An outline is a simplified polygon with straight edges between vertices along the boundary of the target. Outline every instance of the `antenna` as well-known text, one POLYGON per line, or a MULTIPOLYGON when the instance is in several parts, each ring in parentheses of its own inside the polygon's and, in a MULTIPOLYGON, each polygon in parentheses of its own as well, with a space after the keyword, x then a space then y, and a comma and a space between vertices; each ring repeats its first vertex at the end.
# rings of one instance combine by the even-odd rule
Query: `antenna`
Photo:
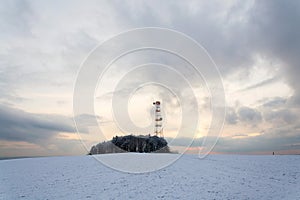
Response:
POLYGON ((154 107, 155 105, 155 118, 154 133, 156 136, 163 137, 162 119, 161 114, 160 103, 161 105, 160 101, 155 101, 156 102, 153 102, 154 107))

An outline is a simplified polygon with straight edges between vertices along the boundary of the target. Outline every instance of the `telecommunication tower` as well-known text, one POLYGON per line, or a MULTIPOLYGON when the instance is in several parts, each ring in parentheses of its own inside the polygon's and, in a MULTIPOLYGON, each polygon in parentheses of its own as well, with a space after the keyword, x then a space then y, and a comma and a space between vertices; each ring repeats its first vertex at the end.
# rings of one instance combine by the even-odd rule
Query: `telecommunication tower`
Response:
POLYGON ((155 118, 154 129, 154 133, 156 136, 163 137, 162 119, 161 113, 160 102, 161 101, 155 101, 156 102, 153 102, 154 107, 155 105, 155 118))

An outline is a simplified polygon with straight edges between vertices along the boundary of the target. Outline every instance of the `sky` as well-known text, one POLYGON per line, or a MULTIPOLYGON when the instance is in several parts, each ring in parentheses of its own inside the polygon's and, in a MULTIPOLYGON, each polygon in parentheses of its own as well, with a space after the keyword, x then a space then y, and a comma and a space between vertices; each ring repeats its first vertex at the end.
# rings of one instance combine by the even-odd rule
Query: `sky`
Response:
MULTIPOLYGON (((141 134, 143 129, 147 134, 152 131, 152 116, 153 110, 152 101, 161 99, 165 125, 164 136, 173 141, 174 149, 181 150, 191 138, 196 137, 188 151, 195 153, 207 135, 212 119, 211 98, 203 80, 195 78, 186 63, 168 53, 148 50, 129 55, 115 62, 97 87, 94 100, 95 116, 84 114, 74 116, 73 105, 73 94, 77 76, 83 62, 97 46, 118 34, 132 29, 148 27, 158 27, 178 31, 192 38, 204 47, 217 66, 224 86, 226 115, 222 132, 212 153, 269 154, 274 151, 278 154, 300 153, 300 86, 298 82, 300 71, 300 37, 300 1, 294 1, 214 1, 115 1, 39 1, 35 0, 23 1, 12 0, 0 2, 0 157, 29 156, 74 155, 86 154, 91 145, 110 139, 115 135, 128 133, 141 134), (139 88, 134 88, 136 82, 127 82, 116 91, 119 81, 128 71, 129 67, 147 63, 155 63, 168 64, 185 73, 186 79, 197 85, 193 90, 197 98, 197 104, 193 103, 181 81, 170 81, 175 89, 171 90, 158 84, 149 84, 139 88), (183 135, 176 135, 181 126, 183 102, 190 106, 191 113, 196 106, 201 114, 195 134, 186 129, 183 135), (118 109, 112 107, 112 95, 117 93, 122 100, 122 94, 131 95, 127 104, 123 108, 127 109, 131 120, 139 129, 132 129, 125 125, 115 123, 119 118, 119 123, 125 123, 128 118, 118 115, 118 109), (88 126, 92 117, 96 117, 99 127, 80 127, 78 135, 74 121, 79 118, 88 126), (97 131, 100 126, 104 136, 97 131)), ((148 71, 137 71, 134 78, 129 76, 128 80, 171 80, 174 74, 164 71, 163 66, 145 66, 148 71)), ((108 54, 113 49, 107 49, 108 54)))

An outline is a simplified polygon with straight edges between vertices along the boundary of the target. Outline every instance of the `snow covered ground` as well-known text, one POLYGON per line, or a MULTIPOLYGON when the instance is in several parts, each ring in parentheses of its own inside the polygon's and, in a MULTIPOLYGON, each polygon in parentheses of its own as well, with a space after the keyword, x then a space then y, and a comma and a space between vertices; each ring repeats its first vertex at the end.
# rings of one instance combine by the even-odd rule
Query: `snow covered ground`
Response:
MULTIPOLYGON (((59 157, 31 158, 0 161, 0 199, 290 199, 300 199, 300 156, 252 156, 230 155, 215 155, 209 156, 204 159, 198 159, 196 155, 184 155, 172 165, 154 172, 138 174, 127 173, 114 170, 99 163, 93 156, 59 157)), ((138 165, 148 157, 163 159, 173 155, 159 154, 116 154, 112 155, 96 155, 107 157, 104 159, 120 159, 118 163, 127 166, 138 165), (135 157, 135 162, 126 163, 127 156, 135 157)))

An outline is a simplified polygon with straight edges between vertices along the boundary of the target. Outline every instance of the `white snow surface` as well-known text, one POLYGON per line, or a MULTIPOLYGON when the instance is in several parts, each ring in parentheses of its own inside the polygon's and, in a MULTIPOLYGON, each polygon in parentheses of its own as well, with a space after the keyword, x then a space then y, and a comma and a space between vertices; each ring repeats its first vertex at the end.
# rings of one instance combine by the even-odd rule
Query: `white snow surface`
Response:
MULTIPOLYGON (((153 172, 136 174, 117 171, 102 164, 92 156, 56 157, 32 158, 5 160, 0 160, 0 199, 119 199, 240 199, 300 199, 300 156, 293 155, 287 156, 256 156, 234 155, 211 155, 201 160, 195 155, 183 155, 179 160, 167 167, 153 172)), ((140 161, 150 156, 159 160, 173 156, 169 154, 139 154, 125 153, 123 154, 97 155, 96 157, 103 156, 107 159, 119 160, 117 163, 127 166, 148 164, 140 161), (128 156, 131 156, 131 163, 126 162, 128 156), (132 162, 133 156, 136 162, 132 162)))

